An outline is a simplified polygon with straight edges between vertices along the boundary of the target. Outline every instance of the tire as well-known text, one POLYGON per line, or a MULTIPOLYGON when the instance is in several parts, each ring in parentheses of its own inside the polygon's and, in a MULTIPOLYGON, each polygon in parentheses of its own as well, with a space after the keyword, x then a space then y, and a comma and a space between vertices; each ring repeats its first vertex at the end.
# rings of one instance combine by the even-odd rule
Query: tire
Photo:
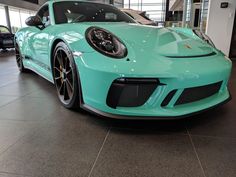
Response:
POLYGON ((23 73, 26 72, 30 71, 29 70, 24 68, 23 61, 23 57, 22 56, 18 45, 16 45, 15 49, 16 61, 19 71, 23 73))
POLYGON ((80 107, 80 89, 78 81, 77 71, 73 56, 66 44, 62 42, 59 42, 56 46, 53 55, 53 75, 58 97, 60 101, 63 106, 69 109, 76 109, 80 107))

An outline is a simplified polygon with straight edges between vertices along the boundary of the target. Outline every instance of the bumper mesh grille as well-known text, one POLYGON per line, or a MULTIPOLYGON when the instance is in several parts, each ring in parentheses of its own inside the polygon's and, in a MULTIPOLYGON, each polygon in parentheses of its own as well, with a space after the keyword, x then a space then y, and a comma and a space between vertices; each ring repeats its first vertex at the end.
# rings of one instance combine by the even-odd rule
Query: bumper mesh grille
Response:
POLYGON ((202 99, 209 97, 219 92, 221 85, 222 85, 222 81, 213 84, 202 86, 190 88, 185 89, 180 96, 176 102, 175 105, 178 105, 185 104, 201 100, 202 99))

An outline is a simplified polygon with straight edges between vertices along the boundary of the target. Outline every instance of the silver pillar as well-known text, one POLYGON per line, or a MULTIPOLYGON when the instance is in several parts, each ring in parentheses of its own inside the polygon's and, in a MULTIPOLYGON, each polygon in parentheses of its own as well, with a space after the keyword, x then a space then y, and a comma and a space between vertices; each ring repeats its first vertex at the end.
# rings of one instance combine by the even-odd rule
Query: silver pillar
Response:
POLYGON ((186 23, 187 7, 188 0, 184 0, 183 8, 183 12, 182 23, 182 27, 185 27, 186 23))
POLYGON ((7 26, 12 33, 11 25, 10 21, 9 10, 8 6, 4 6, 6 18, 7 26))
POLYGON ((205 0, 202 0, 201 9, 201 11, 199 12, 201 16, 200 17, 200 31, 205 32, 203 29, 203 24, 204 18, 203 14, 205 13, 205 8, 204 10, 205 4, 205 0))

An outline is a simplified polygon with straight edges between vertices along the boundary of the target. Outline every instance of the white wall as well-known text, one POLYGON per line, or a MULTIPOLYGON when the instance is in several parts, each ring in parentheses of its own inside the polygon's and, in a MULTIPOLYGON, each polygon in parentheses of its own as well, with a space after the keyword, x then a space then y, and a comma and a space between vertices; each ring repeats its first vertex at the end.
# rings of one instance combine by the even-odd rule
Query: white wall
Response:
POLYGON ((209 35, 218 49, 219 49, 223 52, 228 56, 229 54, 230 49, 231 39, 233 28, 234 20, 236 5, 236 0, 210 0, 209 5, 208 18, 206 30, 207 35, 209 35), (221 1, 222 2, 227 2, 229 3, 229 7, 224 9, 220 8, 221 1))

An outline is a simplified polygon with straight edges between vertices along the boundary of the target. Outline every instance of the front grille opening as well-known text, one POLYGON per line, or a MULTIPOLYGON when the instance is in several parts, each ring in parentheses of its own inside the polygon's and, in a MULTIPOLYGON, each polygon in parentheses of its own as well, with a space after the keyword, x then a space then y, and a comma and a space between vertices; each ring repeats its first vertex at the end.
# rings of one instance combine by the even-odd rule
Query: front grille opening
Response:
POLYGON ((142 106, 149 98, 155 90, 160 83, 158 79, 154 79, 134 78, 122 78, 115 80, 112 84, 109 90, 106 102, 108 106, 113 108, 120 107, 135 107, 142 106))
POLYGON ((174 96, 177 91, 177 89, 173 90, 170 92, 168 94, 165 98, 161 104, 162 108, 163 107, 167 106, 174 96))
POLYGON ((176 102, 175 105, 178 105, 185 104, 201 100, 208 97, 212 96, 217 93, 218 93, 221 87, 222 83, 222 81, 216 83, 203 86, 196 87, 184 89, 184 90, 176 102))
POLYGON ((197 55, 185 56, 167 56, 165 57, 172 58, 193 58, 206 57, 212 56, 216 55, 216 52, 212 52, 210 53, 201 55, 197 55))

